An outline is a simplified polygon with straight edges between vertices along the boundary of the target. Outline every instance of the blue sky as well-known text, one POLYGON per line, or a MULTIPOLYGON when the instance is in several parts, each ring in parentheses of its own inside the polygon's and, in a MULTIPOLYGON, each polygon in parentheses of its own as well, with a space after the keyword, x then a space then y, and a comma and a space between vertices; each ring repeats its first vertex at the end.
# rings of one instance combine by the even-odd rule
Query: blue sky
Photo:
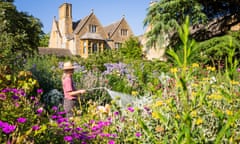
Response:
POLYGON ((91 10, 93 9, 95 14, 98 18, 102 25, 105 26, 117 21, 121 19, 124 14, 125 17, 133 31, 136 36, 144 33, 144 28, 143 21, 145 18, 147 13, 147 9, 151 0, 15 0, 14 3, 18 10, 19 11, 27 12, 30 15, 32 15, 37 18, 42 22, 43 26, 43 31, 46 33, 50 32, 51 27, 54 16, 58 17, 58 7, 62 4, 66 2, 72 4, 72 15, 73 21, 77 21, 77 20, 81 19, 90 14, 91 10))

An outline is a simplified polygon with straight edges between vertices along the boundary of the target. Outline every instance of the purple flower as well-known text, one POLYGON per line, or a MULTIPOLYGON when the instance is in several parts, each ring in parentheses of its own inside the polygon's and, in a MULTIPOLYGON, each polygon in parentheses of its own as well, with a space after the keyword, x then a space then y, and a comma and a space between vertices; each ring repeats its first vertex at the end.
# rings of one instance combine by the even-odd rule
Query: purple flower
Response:
POLYGON ((8 124, 9 123, 5 123, 3 127, 2 126, 2 131, 6 134, 10 134, 11 133, 15 130, 16 126, 8 124))
POLYGON ((73 140, 72 136, 65 136, 64 139, 64 141, 69 142, 71 142, 73 140))
POLYGON ((117 136, 117 134, 111 134, 111 137, 116 138, 117 136))
POLYGON ((119 114, 119 112, 117 111, 113 113, 115 114, 113 115, 118 116, 119 114))
POLYGON ((38 109, 37 108, 37 113, 40 114, 43 112, 43 108, 42 107, 38 109))
POLYGON ((80 127, 77 127, 76 130, 78 131, 82 131, 84 129, 80 127))
POLYGON ((37 92, 38 94, 42 94, 43 92, 43 90, 42 89, 38 89, 37 92))
POLYGON ((53 111, 57 111, 58 109, 58 107, 57 106, 53 106, 52 109, 53 111))
POLYGON ((13 94, 12 99, 17 100, 19 99, 19 96, 14 95, 13 94))
POLYGON ((32 130, 35 131, 39 130, 40 128, 41 127, 37 125, 33 125, 35 126, 32 126, 32 130))
POLYGON ((140 137, 141 135, 140 131, 139 133, 138 131, 135 135, 137 136, 135 137, 140 137))
POLYGON ((67 122, 67 119, 65 118, 59 118, 57 121, 58 124, 60 124, 64 122, 67 122))
POLYGON ((109 139, 108 144, 115 144, 114 140, 110 140, 109 139))
POLYGON ((15 107, 17 107, 17 108, 21 105, 17 102, 14 103, 15 107))
POLYGON ((238 67, 237 72, 240 72, 240 68, 239 69, 238 67))
POLYGON ((6 95, 4 93, 0 93, 0 98, 1 100, 5 100, 6 99, 6 95))
POLYGON ((0 120, 0 128, 3 128, 7 123, 0 120))
POLYGON ((128 107, 128 111, 133 112, 134 112, 134 108, 132 107, 128 107))
POLYGON ((66 113, 65 111, 64 111, 56 113, 59 115, 67 114, 66 113))
POLYGON ((33 96, 30 97, 31 100, 35 100, 35 97, 33 96))
POLYGON ((59 117, 55 115, 52 115, 51 118, 53 119, 57 119, 59 117))
POLYGON ((17 119, 17 122, 20 123, 24 123, 28 120, 26 118, 22 117, 21 117, 17 119))

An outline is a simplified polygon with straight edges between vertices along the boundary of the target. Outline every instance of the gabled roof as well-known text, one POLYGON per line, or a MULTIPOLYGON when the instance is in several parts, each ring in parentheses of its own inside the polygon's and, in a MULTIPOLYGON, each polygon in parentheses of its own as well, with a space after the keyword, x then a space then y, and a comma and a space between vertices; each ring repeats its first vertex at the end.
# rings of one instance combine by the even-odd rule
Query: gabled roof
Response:
POLYGON ((75 33, 75 34, 79 32, 80 30, 81 32, 81 30, 84 26, 85 24, 92 15, 94 15, 94 14, 92 11, 91 14, 87 16, 80 21, 75 29, 74 29, 73 33, 75 33))
POLYGON ((109 37, 112 37, 117 30, 119 26, 120 26, 123 21, 126 21, 124 16, 121 20, 116 22, 104 27, 106 33, 107 33, 109 37))
POLYGON ((110 38, 117 29, 121 22, 121 20, 116 22, 115 22, 109 25, 104 27, 105 32, 107 33, 110 38))

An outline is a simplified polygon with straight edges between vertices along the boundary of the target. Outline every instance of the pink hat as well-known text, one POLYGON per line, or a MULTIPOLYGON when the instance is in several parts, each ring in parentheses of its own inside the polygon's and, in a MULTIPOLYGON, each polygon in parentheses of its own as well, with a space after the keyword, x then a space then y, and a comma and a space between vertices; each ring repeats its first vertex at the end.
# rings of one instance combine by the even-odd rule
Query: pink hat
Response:
POLYGON ((70 61, 66 62, 65 62, 63 66, 63 70, 66 70, 75 69, 75 68, 70 61))

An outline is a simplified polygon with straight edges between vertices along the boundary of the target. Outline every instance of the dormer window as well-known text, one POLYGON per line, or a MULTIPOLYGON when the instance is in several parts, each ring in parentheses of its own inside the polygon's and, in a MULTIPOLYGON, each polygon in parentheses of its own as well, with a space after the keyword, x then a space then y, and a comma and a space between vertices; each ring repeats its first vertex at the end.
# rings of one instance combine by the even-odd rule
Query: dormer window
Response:
POLYGON ((121 36, 127 36, 128 34, 128 30, 126 29, 121 29, 121 36))
POLYGON ((96 30, 97 26, 95 25, 90 24, 89 27, 89 32, 94 33, 96 33, 96 30))

